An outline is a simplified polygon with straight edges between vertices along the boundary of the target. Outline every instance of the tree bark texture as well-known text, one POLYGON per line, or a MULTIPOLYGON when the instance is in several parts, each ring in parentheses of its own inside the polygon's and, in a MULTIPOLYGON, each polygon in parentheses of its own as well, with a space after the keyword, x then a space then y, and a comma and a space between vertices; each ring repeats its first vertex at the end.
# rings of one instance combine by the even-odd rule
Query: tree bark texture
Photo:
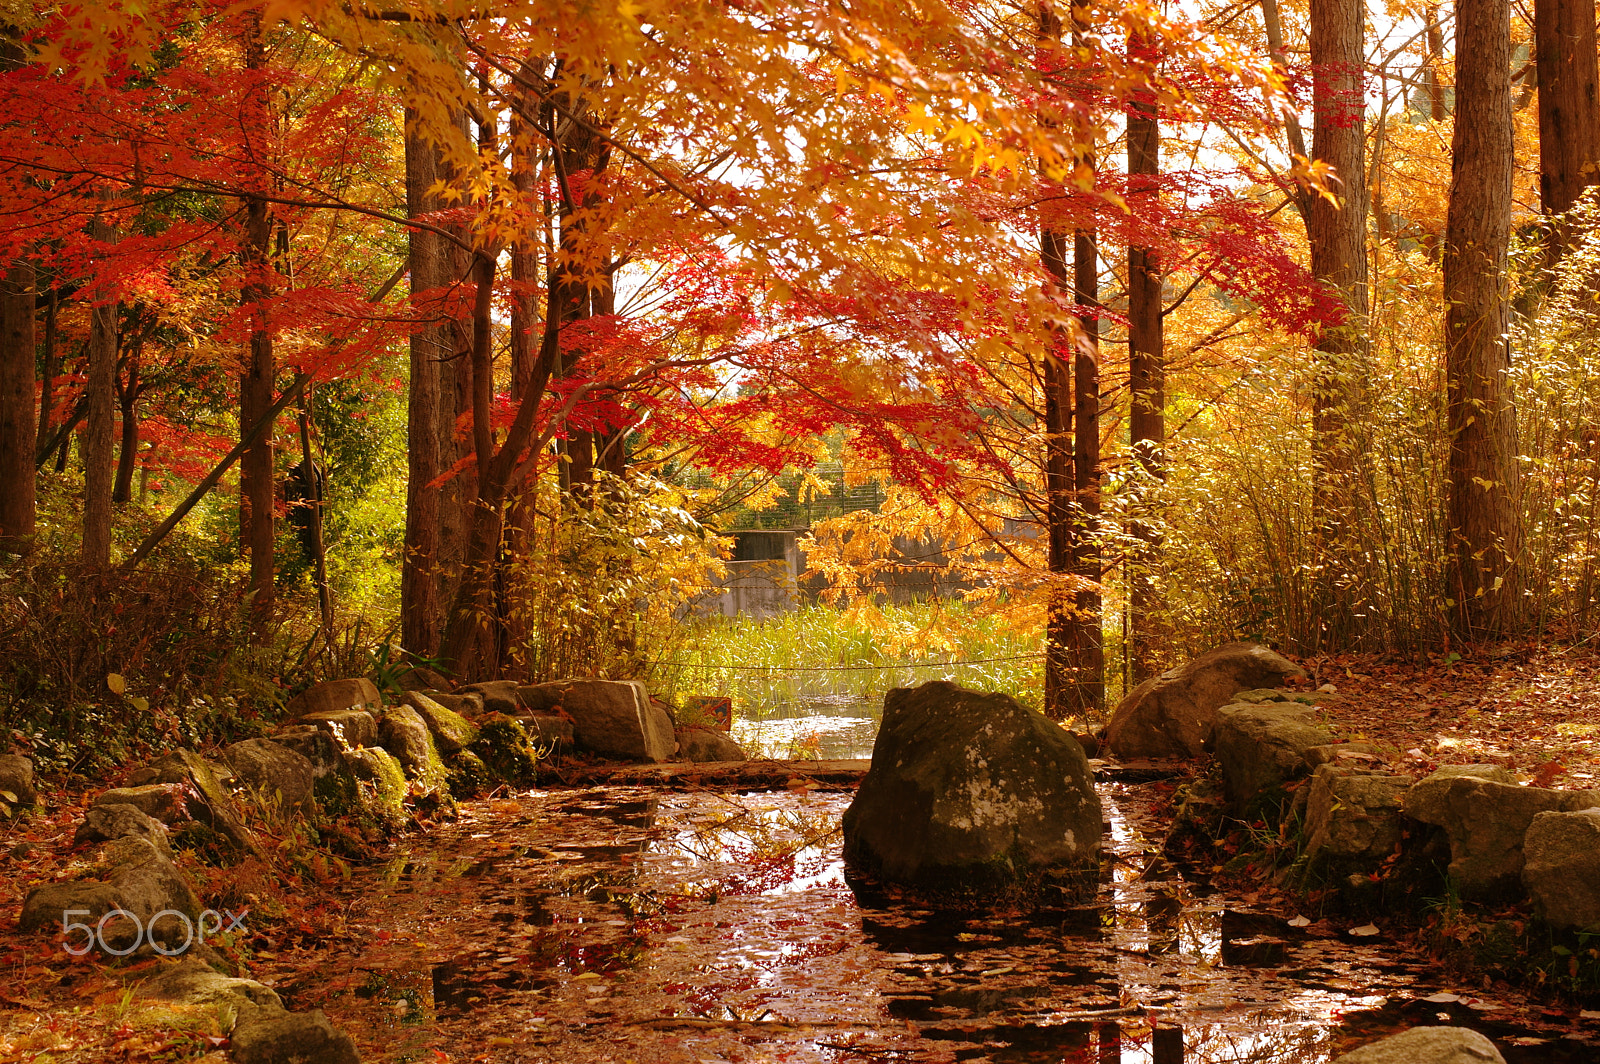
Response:
MULTIPOLYGON (((1072 522, 1074 475, 1072 424, 1073 409, 1072 392, 1073 337, 1070 330, 1053 325, 1049 330, 1042 369, 1044 424, 1044 481, 1048 571, 1059 580, 1071 572, 1074 542, 1072 522)), ((1044 713, 1055 720, 1063 719, 1072 712, 1069 691, 1074 685, 1078 668, 1071 647, 1072 592, 1064 586, 1052 586, 1048 593, 1046 628, 1044 686, 1044 713)), ((1045 227, 1041 234, 1041 261, 1051 281, 1052 294, 1062 299, 1071 289, 1065 234, 1045 227)))
POLYGON ((117 466, 112 497, 114 505, 125 505, 131 500, 133 475, 135 470, 139 438, 138 401, 142 388, 139 344, 135 345, 127 359, 126 383, 119 382, 117 396, 121 421, 121 427, 117 466))
MULTIPOLYGON (((433 483, 441 473, 439 427, 441 377, 440 366, 453 347, 448 324, 431 323, 415 330, 410 337, 407 434, 408 479, 401 584, 402 608, 402 648, 428 659, 436 654, 443 620, 440 575, 440 488, 433 483)), ((438 151, 416 131, 416 114, 406 113, 405 161, 408 216, 415 218, 437 209, 428 190, 438 178, 438 151)), ((420 228, 409 232, 408 255, 412 301, 446 283, 446 255, 442 236, 420 228)))
POLYGON ((31 549, 36 526, 35 457, 37 438, 34 415, 35 357, 35 271, 31 260, 22 257, 12 262, 0 281, 0 553, 24 553, 31 549))
POLYGON ((1093 229, 1079 229, 1074 237, 1074 286, 1077 305, 1085 311, 1079 318, 1084 340, 1074 353, 1074 539, 1070 571, 1079 578, 1067 640, 1077 666, 1077 680, 1068 696, 1073 713, 1098 714, 1104 709, 1105 687, 1100 557, 1097 527, 1101 510, 1100 488, 1099 357, 1098 283, 1099 263, 1096 235, 1093 229))
POLYGON ((1519 626, 1521 590, 1518 565, 1520 538, 1515 419, 1506 379, 1509 363, 1506 265, 1512 207, 1513 147, 1508 0, 1458 0, 1456 27, 1457 81, 1452 174, 1445 253, 1447 424, 1451 442, 1448 460, 1448 521, 1452 543, 1449 593, 1453 601, 1452 628, 1461 639, 1495 638, 1515 632, 1519 626))
MULTIPOLYGON (((89 568, 100 569, 109 568, 111 543, 116 366, 119 345, 118 306, 114 300, 94 306, 91 311, 86 388, 87 409, 84 428, 80 443, 85 479, 81 560, 89 568)), ((97 217, 90 227, 91 236, 109 245, 114 235, 111 225, 97 217)))
MULTIPOLYGON (((1163 274, 1157 250, 1131 245, 1128 251, 1130 394, 1130 446, 1134 460, 1149 487, 1165 478, 1163 450, 1165 393, 1163 306, 1163 274)), ((1161 539, 1160 531, 1147 522, 1137 522, 1132 531, 1145 547, 1132 553, 1127 573, 1130 640, 1129 654, 1130 682, 1136 684, 1160 671, 1163 655, 1158 628, 1164 600, 1153 571, 1161 539)), ((1134 210, 1149 210, 1158 195, 1160 140, 1158 106, 1153 100, 1136 100, 1130 105, 1127 119, 1129 198, 1134 210)))
POLYGON ((1313 157, 1331 166, 1337 178, 1337 204, 1322 196, 1310 197, 1306 219, 1313 277, 1335 295, 1344 308, 1342 320, 1321 330, 1315 342, 1312 425, 1314 504, 1317 516, 1316 618, 1322 627, 1315 641, 1346 639, 1351 627, 1348 602, 1338 589, 1340 541, 1346 539, 1359 495, 1364 396, 1370 370, 1367 361, 1368 282, 1366 232, 1368 205, 1364 148, 1364 5, 1358 0, 1313 0, 1310 10, 1310 50, 1313 75, 1313 157))
MULTIPOLYGON (((240 439, 265 414, 273 404, 276 367, 267 303, 273 292, 271 251, 274 226, 273 211, 264 195, 246 195, 243 255, 246 277, 241 292, 241 304, 250 317, 249 343, 240 378, 240 439)), ((274 604, 275 490, 273 435, 272 426, 244 452, 240 464, 240 513, 242 546, 249 552, 252 608, 259 619, 270 615, 274 604)), ((255 152, 266 152, 271 123, 270 105, 263 86, 247 102, 255 152)), ((245 67, 251 72, 265 68, 265 49, 259 20, 244 45, 245 67)))
MULTIPOLYGON (((1542 210, 1546 214, 1560 214, 1570 210, 1587 187, 1600 182, 1600 60, 1596 39, 1596 10, 1594 0, 1534 0, 1542 210)), ((1551 248, 1557 255, 1570 238, 1567 233, 1556 233, 1551 248)))

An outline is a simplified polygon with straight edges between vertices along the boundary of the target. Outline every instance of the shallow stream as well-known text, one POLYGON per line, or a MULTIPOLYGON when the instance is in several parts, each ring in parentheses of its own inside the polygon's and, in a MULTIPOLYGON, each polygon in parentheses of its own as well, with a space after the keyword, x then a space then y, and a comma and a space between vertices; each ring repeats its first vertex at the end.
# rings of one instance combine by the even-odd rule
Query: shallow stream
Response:
POLYGON ((843 881, 837 825, 851 794, 803 789, 748 794, 615 788, 539 792, 477 803, 385 866, 358 872, 347 887, 340 943, 307 964, 310 939, 294 949, 294 979, 277 987, 295 1009, 321 1008, 359 1039, 367 1060, 612 1061, 837 1061, 1152 1062, 1322 1062, 1384 1033, 1419 1024, 1447 1022, 1477 1027, 1496 1041, 1511 1064, 1600 1060, 1600 1019, 1442 983, 1410 953, 1379 935, 1353 940, 1345 923, 1317 921, 1302 929, 1191 884, 1160 858, 1154 784, 1103 783, 1108 852, 1099 895, 1083 906, 1020 918, 862 907, 843 881))

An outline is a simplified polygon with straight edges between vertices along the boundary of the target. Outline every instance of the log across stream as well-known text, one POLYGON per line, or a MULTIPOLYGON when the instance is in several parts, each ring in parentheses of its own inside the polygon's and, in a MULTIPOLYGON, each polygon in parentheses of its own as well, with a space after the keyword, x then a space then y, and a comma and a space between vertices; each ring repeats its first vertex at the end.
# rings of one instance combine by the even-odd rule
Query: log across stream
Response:
POLYGON ((320 1008, 361 1043, 365 1060, 533 1061, 853 1061, 1322 1062, 1394 1030, 1447 1022, 1484 1031, 1510 1062, 1588 1061, 1600 1057, 1600 1019, 1444 982, 1419 956, 1381 933, 1353 939, 1341 922, 1315 920, 1303 929, 1190 881, 1161 859, 1156 784, 1106 780, 1099 784, 1108 822, 1105 868, 1098 894, 1080 907, 1017 915, 862 907, 843 880, 838 823, 852 795, 847 773, 817 785, 793 773, 759 784, 689 778, 543 790, 469 803, 460 819, 400 849, 386 865, 358 871, 343 890, 346 934, 322 956, 315 941, 296 943, 276 988, 294 1010, 320 1008))

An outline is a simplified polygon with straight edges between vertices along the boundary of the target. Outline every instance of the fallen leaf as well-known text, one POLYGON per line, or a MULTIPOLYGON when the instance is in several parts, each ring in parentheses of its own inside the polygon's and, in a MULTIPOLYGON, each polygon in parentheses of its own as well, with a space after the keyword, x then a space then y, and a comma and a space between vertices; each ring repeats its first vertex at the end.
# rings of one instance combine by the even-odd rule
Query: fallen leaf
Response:
POLYGON ((1302 915, 1297 915, 1287 921, 1288 926, 1297 928, 1309 926, 1311 921, 1302 915))
POLYGON ((1420 1000, 1433 1003, 1444 1003, 1457 1002, 1461 1000, 1460 996, 1456 994, 1445 992, 1440 992, 1424 998, 1420 1000))
POLYGON ((1360 937, 1368 937, 1377 935, 1381 933, 1379 928, 1372 924, 1367 924, 1349 929, 1349 934, 1360 937))

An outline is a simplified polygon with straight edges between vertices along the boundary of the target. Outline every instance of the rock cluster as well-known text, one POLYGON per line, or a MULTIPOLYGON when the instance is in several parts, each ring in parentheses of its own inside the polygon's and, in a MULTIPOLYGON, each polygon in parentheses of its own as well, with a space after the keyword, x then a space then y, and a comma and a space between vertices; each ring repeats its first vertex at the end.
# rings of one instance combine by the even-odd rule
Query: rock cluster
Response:
MULTIPOLYGON (((346 818, 379 832, 404 822, 407 800, 423 795, 444 803, 495 782, 531 780, 539 759, 555 750, 580 750, 614 758, 662 761, 677 755, 697 760, 743 761, 745 752, 724 736, 687 728, 679 737, 667 710, 638 683, 584 679, 527 687, 499 680, 450 691, 446 680, 421 668, 402 674, 411 687, 388 707, 374 682, 363 677, 311 685, 288 704, 286 721, 267 736, 232 744, 208 758, 187 750, 174 751, 131 773, 126 784, 94 797, 75 835, 75 844, 99 847, 93 872, 81 878, 38 885, 26 895, 20 919, 21 930, 59 932, 67 926, 87 928, 112 955, 181 956, 143 984, 141 996, 166 1000, 215 1002, 233 1009, 231 1048, 235 1061, 260 1064, 304 1060, 339 1063, 359 1060, 354 1042, 318 1012, 292 1013, 261 983, 219 974, 208 962, 220 960, 196 933, 203 921, 203 902, 173 858, 174 840, 222 865, 249 858, 270 862, 245 813, 266 817, 346 818)), ((14 815, 37 804, 31 763, 20 757, 0 756, 0 815, 14 815)))

